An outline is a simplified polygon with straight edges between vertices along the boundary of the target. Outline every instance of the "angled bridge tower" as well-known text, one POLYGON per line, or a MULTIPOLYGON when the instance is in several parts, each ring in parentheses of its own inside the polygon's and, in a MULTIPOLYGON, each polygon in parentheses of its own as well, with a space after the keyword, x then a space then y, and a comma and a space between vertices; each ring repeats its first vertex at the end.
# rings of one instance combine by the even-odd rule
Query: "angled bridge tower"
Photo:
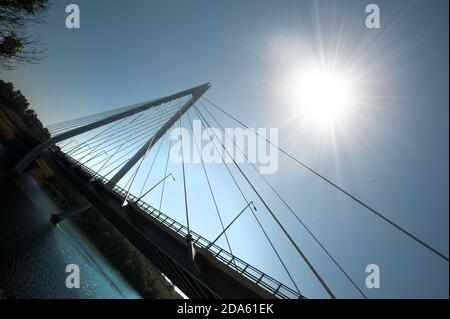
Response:
MULTIPOLYGON (((190 298, 294 298, 305 298, 293 281, 295 289, 283 283, 235 255, 228 240, 226 231, 243 212, 251 213, 257 221, 256 209, 252 201, 225 227, 220 216, 219 207, 215 206, 222 230, 213 242, 191 229, 189 221, 188 196, 184 160, 180 164, 178 184, 183 186, 184 195, 178 196, 169 188, 170 201, 184 200, 185 221, 179 222, 162 212, 162 208, 165 180, 173 174, 167 170, 172 140, 167 144, 166 169, 161 179, 153 180, 149 177, 160 148, 177 122, 182 126, 184 117, 192 124, 189 113, 198 114, 199 119, 204 119, 199 111, 200 98, 211 86, 207 83, 168 96, 143 103, 54 124, 47 127, 52 136, 35 147, 18 162, 12 171, 19 176, 44 150, 49 149, 44 156, 51 161, 58 173, 65 177, 80 194, 84 202, 52 217, 55 224, 84 212, 93 207, 100 213, 145 256, 190 298), (162 182, 162 187, 159 208, 146 202, 145 196, 162 182), (216 241, 223 236, 229 248, 222 248, 216 241), (151 181, 153 186, 144 192, 146 183, 151 181), (141 187, 132 187, 135 181, 135 185, 143 182, 141 187), (152 150, 155 156, 148 156, 152 150)), ((213 193, 206 170, 203 166, 211 194, 213 193)), ((203 193, 197 193, 201 200, 206 199, 203 193)), ((262 231, 269 240, 263 226, 259 224, 262 231)), ((211 127, 204 121, 200 122, 206 127, 211 127)), ((182 135, 179 140, 183 146, 182 135)), ((205 221, 205 228, 210 226, 205 221)))
POLYGON ((38 145, 27 154, 17 163, 13 169, 13 173, 17 175, 22 174, 27 167, 31 164, 42 151, 62 141, 117 121, 133 115, 139 113, 143 112, 160 105, 164 103, 168 103, 183 97, 191 96, 180 109, 180 112, 176 112, 155 134, 130 160, 110 181, 111 185, 117 183, 128 171, 144 154, 146 150, 150 149, 179 118, 211 87, 209 83, 204 84, 175 94, 151 101, 126 110, 120 109, 111 115, 101 118, 94 122, 79 126, 57 135, 45 141, 38 145))

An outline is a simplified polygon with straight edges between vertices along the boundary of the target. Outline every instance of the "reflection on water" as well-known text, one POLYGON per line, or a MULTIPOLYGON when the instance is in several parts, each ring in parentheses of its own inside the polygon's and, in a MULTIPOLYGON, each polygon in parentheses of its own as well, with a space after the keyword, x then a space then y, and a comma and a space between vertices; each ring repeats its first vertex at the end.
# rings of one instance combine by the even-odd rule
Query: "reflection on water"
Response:
MULTIPOLYGON (((15 180, 1 180, 0 233, 0 288, 13 293, 19 298, 140 298, 139 294, 132 288, 124 278, 93 245, 73 222, 68 220, 54 227, 50 222, 50 215, 60 211, 30 175, 26 174, 15 180), (67 264, 77 264, 80 268, 80 289, 68 289, 65 285, 66 276, 68 275, 65 271, 67 264)), ((2 169, 7 154, 4 148, 0 143, 0 169, 2 169)))

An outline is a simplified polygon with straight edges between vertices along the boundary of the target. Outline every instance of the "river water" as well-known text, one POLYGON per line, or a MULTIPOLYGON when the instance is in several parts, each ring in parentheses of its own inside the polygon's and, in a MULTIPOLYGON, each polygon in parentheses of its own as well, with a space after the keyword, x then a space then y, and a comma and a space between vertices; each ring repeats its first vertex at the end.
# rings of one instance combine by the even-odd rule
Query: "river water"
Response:
MULTIPOLYGON (((69 220, 64 221, 55 226, 50 221, 51 214, 61 212, 58 208, 40 187, 31 175, 26 173, 14 180, 0 179, 1 184, 0 195, 0 288, 20 298, 124 298, 133 299, 141 297, 109 262, 106 258, 81 231, 76 224, 69 220), (69 263, 79 265, 80 273, 80 289, 74 288, 70 289, 66 287, 66 267, 69 263)), ((0 143, 0 170, 7 157, 7 151, 0 143)))

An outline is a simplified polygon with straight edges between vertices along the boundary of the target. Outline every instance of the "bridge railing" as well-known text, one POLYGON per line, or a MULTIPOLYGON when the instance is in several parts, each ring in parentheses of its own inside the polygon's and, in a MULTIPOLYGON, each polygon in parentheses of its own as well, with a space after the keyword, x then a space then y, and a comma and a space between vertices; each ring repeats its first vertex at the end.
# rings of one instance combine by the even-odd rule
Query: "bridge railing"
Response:
MULTIPOLYGON (((263 288, 275 296, 282 299, 301 299, 305 298, 301 294, 268 275, 222 248, 214 244, 212 246, 210 241, 195 232, 191 230, 190 233, 194 245, 208 250, 216 259, 245 277, 259 286, 263 288)), ((188 236, 188 229, 182 224, 171 218, 144 201, 140 200, 134 195, 117 185, 110 187, 107 179, 99 175, 88 167, 70 157, 65 157, 71 162, 87 174, 97 180, 102 182, 104 186, 124 200, 126 196, 128 202, 132 203, 153 218, 183 237, 188 236)))

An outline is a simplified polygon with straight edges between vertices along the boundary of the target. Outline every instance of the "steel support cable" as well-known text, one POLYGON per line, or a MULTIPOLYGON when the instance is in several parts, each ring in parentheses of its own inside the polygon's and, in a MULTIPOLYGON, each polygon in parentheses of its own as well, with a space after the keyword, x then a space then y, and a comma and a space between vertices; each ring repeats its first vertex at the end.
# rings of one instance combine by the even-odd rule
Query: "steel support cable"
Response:
POLYGON ((58 145, 59 144, 62 142, 56 144, 59 146, 62 150, 64 148, 75 141, 75 140, 71 138, 67 143, 64 143, 64 145, 58 145))
POLYGON ((107 115, 113 112, 111 111, 104 111, 106 112, 97 113, 88 115, 73 119, 63 121, 54 123, 47 126, 45 127, 48 129, 49 129, 62 126, 76 122, 82 121, 94 118, 99 118, 104 115, 107 115))
MULTIPOLYGON (((142 126, 142 124, 146 124, 141 131, 142 132, 146 128, 151 128, 156 123, 158 119, 155 119, 153 114, 143 118, 142 120, 132 125, 128 126, 128 125, 134 123, 132 122, 128 123, 120 128, 114 133, 91 142, 95 145, 102 144, 107 140, 108 142, 112 141, 116 140, 115 142, 116 143, 126 138, 126 135, 130 131, 134 128, 142 126), (120 139, 120 138, 124 136, 124 138, 120 139)), ((82 154, 88 150, 78 150, 73 156, 82 154)), ((111 143, 106 146, 115 144, 111 143)))
MULTIPOLYGON (((157 124, 151 124, 153 125, 148 126, 150 125, 145 126, 140 130, 140 134, 136 135, 132 140, 138 140, 136 139, 143 140, 138 138, 145 136, 142 138, 146 138, 148 134, 147 133, 151 132, 152 135, 156 130, 154 130, 158 128, 157 124)), ((105 148, 120 142, 121 141, 123 141, 126 137, 126 136, 106 145, 105 148)), ((148 123, 150 123, 154 122, 153 120, 148 123)), ((121 138, 123 135, 125 134, 121 134, 121 138)), ((134 143, 130 145, 130 146, 135 144, 134 143)), ((114 138, 114 139, 117 138, 117 136, 114 138)), ((109 141, 113 139, 109 139, 109 141)), ((115 147, 111 148, 114 149, 114 148, 115 147)), ((110 150, 109 148, 108 152, 110 150)), ((171 115, 173 114, 168 114, 171 115)))
MULTIPOLYGON (((104 167, 106 168, 113 164, 117 161, 128 155, 128 153, 133 151, 142 146, 138 143, 140 143, 147 138, 148 135, 142 136, 144 134, 140 134, 140 136, 138 136, 142 138, 135 137, 131 138, 128 142, 135 141, 119 151, 116 155, 126 151, 128 149, 129 149, 128 152, 117 159, 112 163, 111 163, 104 167), (136 144, 138 145, 130 149, 133 145, 137 145, 136 144)), ((108 151, 114 150, 116 148, 111 148, 113 149, 109 149, 108 151)), ((155 132, 154 130, 150 133, 152 134, 155 132)))
MULTIPOLYGON (((93 170, 95 170, 95 167, 108 160, 109 156, 110 156, 108 153, 104 152, 106 156, 107 157, 104 157, 100 160, 89 165, 89 168, 93 170)), ((124 156, 119 158, 118 158, 113 161, 108 161, 107 165, 104 166, 102 170, 102 171, 109 167, 110 166, 115 164, 121 159, 126 156, 124 156)), ((127 147, 124 147, 119 151, 114 155, 116 156, 126 150, 127 147)), ((104 154, 100 154, 96 157, 99 157, 104 154)), ((84 164, 83 164, 83 166, 88 166, 84 164)), ((127 155, 126 153, 125 155, 127 155)), ((128 142, 129 144, 129 141, 128 142)))
MULTIPOLYGON (((262 197, 254 186, 230 154, 222 142, 220 143, 232 160, 236 167, 250 186, 276 222, 286 236, 297 251, 303 259, 313 273, 330 296, 331 298, 336 299, 333 293, 320 275, 311 263, 306 256, 300 249, 297 244, 290 235, 278 219, 266 202, 262 197)), ((210 126, 206 120, 196 107, 195 108, 199 114, 199 115, 209 128, 210 126)), ((217 137, 214 131, 212 130, 213 134, 217 137)))
POLYGON ((75 119, 66 123, 62 123, 56 124, 53 126, 46 126, 45 128, 50 131, 52 132, 53 131, 63 130, 67 127, 75 126, 81 123, 84 123, 97 120, 102 118, 99 116, 89 116, 83 118, 75 119))
MULTIPOLYGON (((141 135, 131 138, 128 142, 135 140, 135 141, 124 148, 123 148, 118 152, 115 154, 117 155, 126 151, 128 151, 126 153, 122 155, 114 161, 110 163, 109 163, 102 169, 105 169, 113 165, 128 155, 129 153, 134 151, 141 147, 140 145, 133 147, 132 146, 139 143, 146 138, 145 136, 142 138, 137 139, 139 137, 143 135, 144 134, 139 134, 141 135)), ((106 160, 108 159, 106 158, 105 158, 100 161, 95 163, 93 166, 95 166, 101 163, 106 160)), ((93 156, 95 157, 91 159, 95 159, 97 157, 101 155, 99 153, 98 156, 93 156)), ((107 151, 114 150, 114 148, 113 148, 112 148, 107 151)), ((113 171, 111 171, 107 174, 109 174, 113 171)), ((85 163, 88 162, 87 160, 85 163)), ((128 184, 129 183, 125 184, 128 185, 128 184)))
MULTIPOLYGON (((117 169, 127 162, 130 158, 127 159, 115 167, 110 171, 103 176, 105 178, 117 169)), ((104 169, 106 168, 108 167, 104 167, 104 169)))
POLYGON ((63 125, 52 127, 46 127, 48 131, 52 134, 59 133, 57 132, 67 131, 67 130, 89 124, 103 119, 107 117, 108 115, 109 114, 105 114, 104 116, 91 117, 84 119, 75 120, 72 122, 63 125))
POLYGON ((155 162, 159 154, 161 147, 163 143, 163 141, 166 137, 165 135, 161 141, 160 141, 154 158, 153 159, 149 169, 148 170, 144 183, 139 194, 138 198, 141 198, 143 192, 149 177, 155 162))
POLYGON ((50 130, 50 129, 62 126, 76 122, 83 121, 94 118, 100 118, 120 112, 145 104, 146 103, 140 103, 132 105, 111 110, 93 114, 81 117, 74 119, 63 121, 51 124, 45 127, 46 128, 50 130))
MULTIPOLYGON (((132 127, 141 126, 144 122, 147 127, 155 127, 153 126, 157 125, 159 119, 158 118, 154 118, 154 116, 150 117, 151 116, 147 117, 146 116, 146 120, 136 124, 136 125, 131 126, 130 128, 132 127)), ((169 113, 169 115, 172 115, 176 112, 171 112, 173 113, 169 113)), ((123 134, 121 134, 115 138, 123 136, 123 134)))
MULTIPOLYGON (((149 116, 147 119, 148 123, 145 123, 145 124, 140 131, 140 134, 137 135, 130 140, 135 140, 142 136, 146 135, 150 131, 154 132, 155 127, 156 129, 156 124, 148 125, 149 124, 154 122, 155 121, 150 119, 153 118, 149 116)), ((106 148, 112 145, 114 145, 122 141, 127 138, 126 134, 130 132, 125 132, 124 134, 120 134, 120 136, 113 136, 114 134, 111 135, 106 137, 106 138, 108 142, 112 141, 114 141, 104 146, 104 148, 106 148), (118 140, 114 140, 119 137, 123 137, 118 140)), ((106 150, 109 151, 115 148, 115 146, 110 149, 106 150)), ((107 141, 104 141, 99 144, 102 144, 106 142, 107 141)), ((131 127, 135 127, 137 126, 133 126, 131 127)), ((81 152, 82 153, 85 151, 81 152)), ((79 152, 78 155, 80 154, 79 152)))
MULTIPOLYGON (((161 141, 158 146, 157 151, 150 167, 148 171, 144 182, 140 193, 138 197, 139 198, 140 198, 142 194, 148 179, 153 167, 160 150, 161 146, 163 143, 163 141, 161 141)), ((166 107, 166 112, 164 113, 163 118, 165 118, 167 110, 167 108, 166 107)))
POLYGON ((275 147, 281 152, 315 175, 351 199, 359 204, 378 217, 392 226, 417 243, 421 245, 427 249, 434 254, 448 262, 449 258, 439 251, 423 241, 405 229, 389 219, 379 212, 338 185, 316 171, 296 158, 285 150, 274 144, 265 138, 261 136, 253 129, 249 127, 233 116, 223 110, 212 102, 207 99, 203 97, 203 99, 229 117, 244 127, 251 130, 259 137, 263 139, 270 144, 275 147))
POLYGON ((95 145, 99 142, 114 136, 117 132, 121 132, 126 129, 129 125, 135 121, 140 117, 142 113, 141 113, 130 122, 120 126, 111 134, 104 136, 109 131, 119 125, 130 120, 131 117, 124 118, 119 121, 108 127, 104 130, 93 136, 89 138, 85 141, 77 146, 67 151, 67 154, 74 156, 85 152, 87 151, 82 149, 86 145, 95 145), (89 142, 92 144, 87 144, 89 142))
MULTIPOLYGON (((124 186, 123 189, 126 189, 131 181, 132 180, 131 175, 127 182, 124 186)), ((126 196, 125 200, 126 202, 126 198, 127 198, 126 196)), ((128 196, 127 192, 126 195, 128 196)))
POLYGON ((131 177, 131 182, 128 188, 125 198, 125 203, 127 199, 130 192, 131 187, 138 172, 143 162, 149 153, 150 145, 152 145, 157 132, 162 126, 162 119, 163 119, 162 117, 158 127, 155 132, 154 132, 150 142, 147 147, 145 152, 140 161, 134 173, 131 177))
MULTIPOLYGON (((128 155, 135 150, 137 150, 142 145, 138 145, 134 147, 128 150, 129 151, 121 156, 112 163, 110 163, 103 168, 105 169, 109 167, 114 164, 114 162, 116 162, 124 158, 128 155)), ((133 145, 140 141, 138 141, 128 146, 119 153, 121 153, 126 150, 132 145, 133 145)))
MULTIPOLYGON (((106 161, 95 174, 94 177, 104 169, 106 164, 118 153, 122 150, 123 146, 125 146, 134 135, 139 127, 136 127, 133 132, 133 133, 128 136, 127 140, 120 145, 115 146, 112 150, 116 149, 116 151, 109 157, 108 157, 106 161)), ((146 111, 142 113, 135 119, 133 121, 137 119, 143 114, 146 112, 146 111)), ((103 161, 101 161, 93 165, 95 166, 102 162, 103 161)), ((82 165, 86 164, 86 162, 82 164, 82 165)), ((107 152, 103 150, 105 153, 107 152)), ((97 156, 99 156, 98 153, 97 156)), ((118 160, 114 161, 117 162, 117 161, 118 160)))
POLYGON ((54 135, 55 134, 61 132, 66 131, 70 129, 78 127, 92 123, 103 119, 107 117, 106 116, 102 116, 104 117, 92 118, 88 120, 81 121, 69 124, 65 126, 62 126, 58 128, 48 129, 50 133, 54 135))
POLYGON ((201 101, 200 102, 204 109, 215 122, 223 131, 226 137, 227 137, 231 140, 233 144, 244 157, 252 167, 270 188, 283 203, 297 220, 304 228, 321 248, 328 256, 344 275, 358 291, 366 300, 368 298, 364 293, 351 278, 343 268, 330 253, 319 240, 296 214, 290 206, 282 197, 279 193, 265 177, 259 171, 254 164, 250 162, 247 156, 231 137, 227 133, 223 127, 213 115, 209 111, 201 101))
MULTIPOLYGON (((90 138, 89 137, 89 141, 93 144, 103 140, 109 136, 104 136, 107 131, 106 129, 106 132, 101 132, 90 138)), ((131 124, 139 118, 142 113, 138 114, 137 113, 138 116, 133 119, 129 123, 125 123, 125 124, 117 128, 116 131, 121 132, 126 129, 133 128, 129 125, 131 124)), ((116 122, 117 123, 122 123, 130 120, 132 118, 130 117, 126 117, 121 120, 116 122)), ((144 118, 143 121, 147 119, 145 118, 144 118)), ((137 114, 133 115, 131 116, 135 116, 137 114)))
MULTIPOLYGON (((117 155, 127 151, 127 149, 134 145, 139 143, 146 138, 144 137, 137 140, 136 141, 136 137, 131 138, 129 136, 127 141, 126 141, 128 145, 125 147, 120 149, 116 154, 117 155), (131 141, 135 141, 134 142, 130 144, 131 141)), ((98 152, 98 153, 87 160, 83 163, 79 163, 85 165, 91 161, 103 155, 102 150, 98 152)), ((104 150, 103 152, 107 154, 107 156, 110 151, 112 151, 116 150, 119 145, 120 147, 120 144, 108 149, 108 153, 104 150)), ((106 166, 104 168, 108 167, 127 155, 127 152, 125 155, 118 158, 114 161, 110 163, 106 166)), ((102 159, 91 166, 99 165, 98 164, 104 161, 104 159, 102 159)), ((133 148, 133 150, 135 149, 137 148, 133 148)))
MULTIPOLYGON (((169 146, 168 150, 167 155, 165 166, 164 176, 167 176, 168 166, 171 149, 172 141, 169 137, 169 146)), ((161 212, 161 210, 163 198, 164 193, 165 189, 165 179, 164 179, 162 187, 162 190, 160 198, 160 202, 158 212, 161 212)))
MULTIPOLYGON (((124 187, 125 188, 127 188, 127 186, 130 182, 134 181, 135 176, 136 176, 141 165, 144 160, 148 154, 148 152, 149 148, 147 148, 145 153, 142 157, 138 166, 134 173, 132 174, 127 182, 124 187)), ((153 135, 152 138, 152 142, 154 138, 154 135, 158 130, 160 126, 158 126, 154 131, 153 129, 151 135, 153 135)), ((145 136, 132 144, 130 146, 147 138, 147 134, 144 134, 145 136)), ((127 198, 129 193, 129 188, 126 194, 125 200, 125 202, 127 198)), ((141 145, 136 146, 138 147, 131 149, 134 150, 137 148, 142 147, 141 145)), ((131 189, 131 185, 130 183, 130 187, 131 189)), ((162 117, 161 120, 162 122, 162 117)))
MULTIPOLYGON (((104 154, 108 157, 105 157, 99 161, 94 163, 89 167, 92 169, 97 165, 104 162, 108 158, 109 154, 107 152, 103 150, 103 153, 99 153, 95 156, 92 158, 91 158, 92 160, 97 158, 104 154)), ((83 163, 78 162, 78 166, 79 165, 87 166, 85 164, 90 161, 85 161, 87 162, 83 163)))
MULTIPOLYGON (((105 142, 113 140, 115 136, 119 133, 119 130, 116 130, 108 137, 100 143, 96 144, 93 148, 89 150, 87 154, 83 155, 78 161, 81 163, 83 159, 92 154, 93 153, 95 153, 98 148, 102 146, 105 142)), ((110 144, 99 150, 101 152, 102 150, 106 152, 109 152, 104 149, 111 144, 110 144)), ((92 159, 92 158, 82 163, 84 165, 92 159)), ((142 113, 136 118, 140 118, 144 113, 142 113)), ((134 130, 133 133, 135 132, 134 130)))
MULTIPOLYGON (((93 178, 101 172, 104 167, 122 148, 128 141, 128 139, 125 141, 124 141, 108 159, 97 171, 94 175, 93 178)), ((128 137, 131 138, 135 133, 138 128, 135 128, 134 132, 128 137)), ((82 165, 84 165, 83 163, 82 165)))
POLYGON ((121 119, 123 120, 118 121, 112 125, 109 126, 97 134, 83 142, 67 150, 65 153, 69 155, 73 152, 87 144, 88 142, 92 141, 97 137, 101 136, 102 135, 108 131, 112 129, 123 122, 129 119, 128 117, 126 118, 121 119))
MULTIPOLYGON (((130 141, 132 141, 145 139, 150 131, 152 135, 155 131, 155 125, 153 125, 149 127, 143 127, 143 128, 139 130, 139 134, 134 136, 130 141), (143 137, 142 139, 138 138, 143 137)), ((119 143, 124 140, 128 138, 125 135, 124 137, 116 141, 110 143, 103 147, 108 149, 105 151, 108 152, 116 148, 115 144, 119 143), (113 146, 110 148, 108 147, 113 146)), ((98 150, 96 155, 95 155, 90 159, 83 163, 84 164, 85 164, 94 158, 96 158, 101 150, 98 150)), ((138 131, 139 127, 136 127, 134 131, 138 131)), ((134 143, 129 145, 129 146, 134 145, 134 143)))
MULTIPOLYGON (((113 134, 105 138, 104 141, 98 144, 95 144, 95 148, 104 144, 107 143, 103 148, 107 148, 113 145, 112 149, 114 149, 116 144, 128 138, 128 135, 132 130, 130 132, 126 132, 120 136, 113 134)), ((149 126, 137 127, 134 129, 140 128, 139 132, 141 133, 132 139, 135 140, 149 132, 153 130, 155 125, 151 125, 149 126)), ((87 151, 92 150, 93 149, 89 149, 87 150, 80 151, 75 154, 72 154, 72 156, 79 156, 87 151)), ((95 152, 97 150, 93 150, 95 151, 88 154, 83 155, 83 158, 95 152)))
POLYGON ((121 139, 108 144, 101 148, 98 148, 104 144, 104 143, 114 139, 114 135, 109 138, 111 139, 105 140, 105 141, 101 143, 96 145, 94 148, 90 148, 88 153, 84 155, 80 158, 78 160, 81 164, 86 165, 86 164, 102 155, 102 152, 108 153, 111 151, 113 151, 126 140, 127 141, 134 140, 139 138, 135 136, 135 134, 138 130, 138 128, 136 128, 130 132, 126 132, 128 133, 128 135, 121 139), (132 138, 130 138, 130 133, 133 133, 132 138), (89 158, 84 161, 83 163, 83 160, 87 157, 89 158), (87 156, 91 155, 91 157, 87 156))
MULTIPOLYGON (((107 178, 107 176, 113 172, 124 164, 131 159, 129 158, 125 159, 124 161, 120 162, 120 164, 114 167, 114 168, 104 175, 102 176, 106 178, 107 178)), ((110 166, 110 165, 107 166, 103 168, 104 169, 110 166)))
MULTIPOLYGON (((61 145, 62 141, 55 144, 55 145, 59 146, 62 151, 63 149, 68 147, 71 143, 74 143, 78 145, 78 140, 77 142, 76 137, 72 137, 71 139, 70 137, 70 142, 68 143, 63 146, 61 145)), ((72 145, 71 149, 73 147, 72 145)))
POLYGON ((191 118, 189 114, 189 112, 187 112, 188 119, 191 129, 193 133, 193 138, 196 148, 199 153, 202 166, 203 170, 209 189, 216 211, 218 217, 227 243, 229 249, 231 254, 233 255, 232 249, 228 237, 227 233, 225 231, 225 227, 221 216, 215 196, 212 187, 210 180, 205 167, 201 150, 198 144, 198 142, 193 131, 193 127, 191 122, 191 118))
MULTIPOLYGON (((86 149, 83 150, 88 142, 92 143, 96 143, 100 142, 105 139, 108 139, 111 135, 106 136, 102 138, 99 138, 102 136, 109 130, 116 126, 120 123, 129 119, 128 117, 127 117, 118 122, 112 126, 90 138, 79 145, 69 149, 66 153, 72 156, 73 157, 77 155, 81 154, 87 151, 86 149)), ((135 125, 139 125, 147 120, 152 117, 147 116, 143 121, 138 122, 134 125, 130 126, 129 124, 134 122, 137 118, 133 119, 133 121, 125 125, 118 128, 117 131, 122 132, 125 130, 129 130, 130 133, 132 129, 135 125)), ((125 134, 120 134, 121 137, 125 134)))
POLYGON ((73 123, 85 121, 95 118, 91 115, 92 116, 88 116, 80 118, 74 119, 67 121, 56 123, 49 125, 45 126, 46 129, 50 131, 53 130, 57 129, 64 126, 73 124, 73 123))
MULTIPOLYGON (((299 293, 302 294, 291 274, 277 250, 261 222, 251 207, 250 208, 251 212, 260 228, 270 245, 288 276, 299 293)), ((240 193, 248 207, 250 203, 247 199, 244 193, 229 167, 221 153, 217 148, 216 144, 213 141, 213 145, 215 149, 220 155, 221 159, 233 181, 240 193)), ((194 109, 198 116, 200 120, 203 127, 207 129, 206 125, 201 121, 199 112, 194 105, 194 109)))
POLYGON ((103 118, 93 118, 88 120, 82 121, 75 123, 70 124, 63 127, 51 129, 48 129, 49 133, 53 135, 58 135, 56 134, 74 128, 79 127, 83 125, 86 125, 100 120, 103 118))
MULTIPOLYGON (((163 112, 159 110, 163 107, 162 103, 148 110, 144 111, 145 112, 143 113, 148 112, 149 114, 138 121, 135 119, 131 122, 127 124, 134 124, 131 126, 126 126, 126 125, 121 128, 118 130, 122 131, 126 129, 131 129, 142 124, 143 123, 150 123, 157 122, 163 112), (151 119, 151 121, 147 120, 151 119)), ((165 110, 167 110, 171 108, 169 107, 164 107, 164 109, 165 110)))
POLYGON ((183 180, 184 196, 185 208, 186 218, 188 237, 190 237, 190 225, 189 221, 188 202, 187 194, 186 179, 185 173, 184 152, 183 139, 182 120, 181 107, 181 103, 179 103, 179 113, 180 115, 179 120, 179 124, 181 139, 181 144, 182 164, 182 172, 183 180))
MULTIPOLYGON (((73 149, 68 150, 68 152, 73 154, 73 155, 85 152, 85 151, 78 150, 84 143, 88 141, 92 143, 97 143, 101 141, 110 137, 110 135, 100 138, 109 129, 116 126, 117 124, 130 119, 130 117, 126 117, 104 131, 94 136, 73 149)), ((153 117, 155 115, 151 113, 153 112, 148 112, 151 114, 138 121, 137 122, 138 117, 136 117, 129 123, 127 123, 116 129, 120 132, 122 132, 127 129, 132 129, 136 126, 140 125, 148 120, 148 119, 153 117), (130 124, 134 124, 132 125, 130 127, 130 124), (136 123, 134 122, 137 121, 136 123)), ((158 105, 153 108, 157 108, 161 105, 158 105)), ((121 134, 117 136, 123 136, 123 134, 121 134)))

